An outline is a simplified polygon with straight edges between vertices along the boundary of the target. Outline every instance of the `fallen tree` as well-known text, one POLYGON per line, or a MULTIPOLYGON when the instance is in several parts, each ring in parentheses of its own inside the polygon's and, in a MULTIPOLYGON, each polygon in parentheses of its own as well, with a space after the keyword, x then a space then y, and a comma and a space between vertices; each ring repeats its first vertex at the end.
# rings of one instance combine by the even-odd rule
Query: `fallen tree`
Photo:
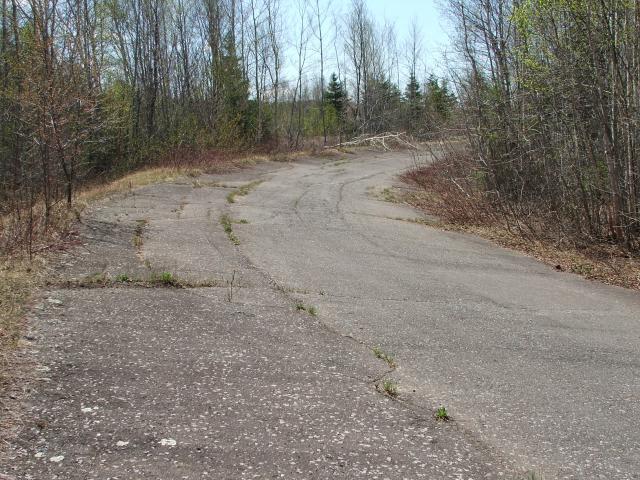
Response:
POLYGON ((404 132, 392 133, 391 131, 379 134, 362 134, 348 141, 340 143, 336 145, 325 147, 328 148, 355 147, 367 147, 378 148, 389 151, 395 148, 407 148, 417 150, 417 146, 413 144, 409 136, 404 132))

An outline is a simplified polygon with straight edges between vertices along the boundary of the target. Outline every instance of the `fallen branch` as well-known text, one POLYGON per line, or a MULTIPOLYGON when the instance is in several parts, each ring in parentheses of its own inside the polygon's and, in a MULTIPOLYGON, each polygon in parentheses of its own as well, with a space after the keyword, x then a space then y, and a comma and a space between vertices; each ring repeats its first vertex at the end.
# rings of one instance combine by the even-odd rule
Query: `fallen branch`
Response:
POLYGON ((417 150, 417 147, 408 140, 406 133, 402 132, 396 133, 387 132, 385 133, 372 135, 368 134, 362 134, 346 142, 342 142, 336 145, 330 146, 325 148, 333 148, 355 146, 368 146, 382 149, 388 151, 392 149, 387 143, 395 142, 397 146, 401 146, 417 150))

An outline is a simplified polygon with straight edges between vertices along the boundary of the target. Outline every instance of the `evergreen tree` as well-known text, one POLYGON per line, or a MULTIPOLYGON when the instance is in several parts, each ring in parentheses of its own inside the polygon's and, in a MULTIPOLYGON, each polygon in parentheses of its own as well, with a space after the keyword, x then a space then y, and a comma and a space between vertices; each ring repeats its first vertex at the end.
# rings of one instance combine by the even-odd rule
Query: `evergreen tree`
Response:
POLYGON ((341 118, 345 111, 347 99, 347 95, 342 83, 338 78, 336 74, 332 73, 330 77, 327 90, 325 94, 325 101, 329 104, 333 106, 339 118, 341 118))
POLYGON ((224 50, 221 54, 219 67, 216 74, 219 84, 218 96, 217 137, 218 142, 224 145, 232 145, 239 141, 243 142, 249 139, 255 114, 251 116, 249 100, 249 83, 243 74, 240 60, 236 53, 232 35, 227 35, 224 44, 224 50))
POLYGON ((414 132, 419 131, 423 123, 424 115, 423 95, 421 91, 420 85, 413 73, 412 72, 405 90, 404 100, 406 104, 406 127, 409 131, 414 132))
POLYGON ((430 115, 437 117, 433 120, 445 120, 449 119, 456 103, 456 98, 454 94, 449 91, 446 81, 441 82, 432 74, 427 82, 425 100, 426 106, 429 111, 430 115))

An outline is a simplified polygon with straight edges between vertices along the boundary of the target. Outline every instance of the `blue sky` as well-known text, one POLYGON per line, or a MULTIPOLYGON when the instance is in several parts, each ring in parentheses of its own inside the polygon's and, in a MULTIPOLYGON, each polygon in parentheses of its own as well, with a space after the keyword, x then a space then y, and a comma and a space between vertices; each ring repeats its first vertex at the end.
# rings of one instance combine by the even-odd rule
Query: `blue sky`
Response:
MULTIPOLYGON (((379 26, 387 21, 394 24, 401 57, 403 56, 403 48, 410 35, 412 21, 416 19, 422 38, 421 60, 418 66, 418 76, 424 81, 426 74, 434 73, 439 76, 446 74, 443 64, 443 53, 448 42, 446 19, 442 13, 438 2, 447 0, 364 0, 370 16, 379 26)), ((299 17, 296 14, 296 5, 300 5, 297 0, 289 0, 290 9, 287 13, 285 22, 289 36, 289 45, 284 68, 284 78, 295 79, 297 74, 295 47, 299 33, 295 25, 299 17)), ((352 5, 352 0, 320 0, 321 4, 328 5, 327 22, 335 21, 346 16, 352 5)), ((334 35, 328 31, 333 27, 329 26, 325 33, 325 57, 327 74, 336 71, 334 35)), ((317 74, 319 59, 317 49, 312 40, 309 48, 305 71, 309 79, 317 74)), ((400 87, 407 80, 406 59, 401 58, 400 87)), ((342 39, 336 39, 341 49, 344 43, 342 39)))
MULTIPOLYGON (((423 45, 423 55, 427 64, 428 70, 438 70, 438 65, 441 60, 442 52, 447 42, 446 21, 436 1, 432 0, 365 0, 374 18, 380 19, 384 18, 394 21, 400 38, 409 30, 412 20, 416 18, 421 29, 424 40, 423 45)), ((337 3, 348 5, 348 0, 336 0, 337 3)))

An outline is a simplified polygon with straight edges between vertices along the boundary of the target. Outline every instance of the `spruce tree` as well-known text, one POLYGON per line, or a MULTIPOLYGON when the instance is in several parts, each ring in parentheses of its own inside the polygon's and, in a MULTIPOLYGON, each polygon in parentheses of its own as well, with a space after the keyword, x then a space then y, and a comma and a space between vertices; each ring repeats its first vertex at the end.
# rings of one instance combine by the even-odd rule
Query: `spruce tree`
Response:
POLYGON ((330 77, 326 93, 325 94, 325 101, 329 104, 333 106, 339 118, 341 118, 344 112, 346 106, 347 96, 342 84, 335 73, 332 73, 330 77))
POLYGON ((434 75, 431 75, 427 82, 425 99, 427 107, 432 115, 436 115, 439 120, 446 120, 450 117, 456 102, 456 98, 454 94, 450 92, 446 82, 440 83, 434 75))
POLYGON ((415 132, 421 129, 424 117, 424 112, 423 97, 419 83, 413 73, 409 76, 409 81, 406 87, 404 98, 406 105, 406 126, 409 131, 415 132))
POLYGON ((216 120, 217 139, 220 144, 227 146, 247 141, 250 137, 250 131, 254 125, 249 103, 249 84, 242 71, 240 58, 236 54, 233 37, 228 33, 223 43, 224 49, 221 53, 219 67, 215 73, 218 83, 218 114, 216 120))

